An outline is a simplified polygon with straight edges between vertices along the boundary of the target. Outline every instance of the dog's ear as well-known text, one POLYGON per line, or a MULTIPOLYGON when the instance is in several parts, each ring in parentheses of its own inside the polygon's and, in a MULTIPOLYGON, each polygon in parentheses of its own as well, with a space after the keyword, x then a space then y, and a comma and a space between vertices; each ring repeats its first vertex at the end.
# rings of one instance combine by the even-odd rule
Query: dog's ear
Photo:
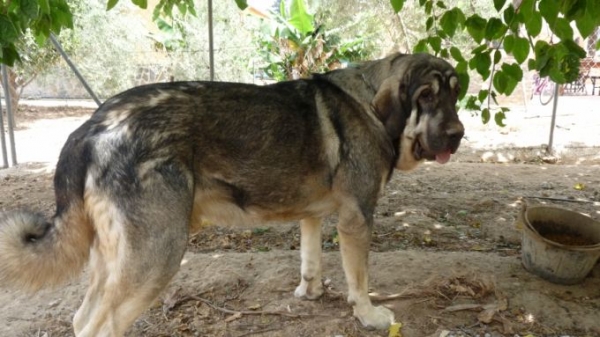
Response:
POLYGON ((389 78, 381 85, 380 89, 376 94, 373 100, 373 105, 376 113, 384 125, 389 136, 395 139, 399 137, 406 123, 406 119, 410 113, 410 101, 408 98, 407 76, 403 76, 399 81, 398 78, 389 78))

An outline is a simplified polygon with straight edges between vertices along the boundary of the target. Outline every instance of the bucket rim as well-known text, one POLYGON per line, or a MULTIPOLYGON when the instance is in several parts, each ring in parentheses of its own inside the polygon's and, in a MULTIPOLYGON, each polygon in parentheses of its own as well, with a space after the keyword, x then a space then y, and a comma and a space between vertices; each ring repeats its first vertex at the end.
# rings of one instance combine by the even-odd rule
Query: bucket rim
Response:
POLYGON ((542 241, 552 246, 559 248, 575 251, 591 251, 600 250, 600 242, 592 245, 568 245, 556 242, 548 239, 541 235, 531 224, 529 220, 528 215, 529 210, 534 209, 539 209, 543 208, 563 211, 577 216, 584 217, 590 220, 598 226, 600 226, 600 222, 594 219, 589 216, 576 211, 557 206, 535 205, 533 206, 527 205, 521 209, 523 217, 523 222, 525 231, 532 233, 531 237, 539 241, 542 241))

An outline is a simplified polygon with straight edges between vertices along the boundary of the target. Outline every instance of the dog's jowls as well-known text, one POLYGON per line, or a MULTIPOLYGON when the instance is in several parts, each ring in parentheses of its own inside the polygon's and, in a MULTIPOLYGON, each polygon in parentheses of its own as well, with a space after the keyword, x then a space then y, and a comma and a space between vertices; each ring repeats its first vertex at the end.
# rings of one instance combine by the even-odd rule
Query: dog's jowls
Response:
POLYGON ((323 294, 321 263, 321 219, 337 212, 341 254, 348 287, 348 302, 353 306, 355 315, 365 327, 387 328, 395 317, 389 309, 372 305, 368 295, 368 254, 375 202, 395 168, 408 171, 425 159, 446 163, 457 149, 464 131, 456 112, 459 78, 447 62, 426 54, 397 55, 305 79, 264 86, 232 83, 189 82, 161 83, 134 88, 109 99, 83 125, 71 134, 61 153, 55 172, 56 214, 49 220, 24 210, 0 214, 0 285, 32 290, 59 284, 78 273, 89 259, 91 283, 73 322, 76 335, 89 337, 122 336, 135 319, 153 302, 178 270, 190 234, 205 220, 219 225, 258 224, 274 220, 301 220, 301 279, 294 296, 312 300, 323 294))

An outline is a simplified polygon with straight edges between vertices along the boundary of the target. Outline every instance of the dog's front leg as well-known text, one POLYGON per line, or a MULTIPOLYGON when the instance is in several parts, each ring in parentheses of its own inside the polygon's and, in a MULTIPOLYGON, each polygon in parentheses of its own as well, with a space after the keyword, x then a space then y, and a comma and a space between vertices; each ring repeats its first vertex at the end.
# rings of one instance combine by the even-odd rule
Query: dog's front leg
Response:
POLYGON ((368 294, 368 257, 371 235, 372 220, 366 220, 360 211, 350 211, 348 212, 340 213, 340 221, 337 227, 340 241, 340 246, 345 274, 348 285, 348 302, 353 306, 354 314, 366 328, 377 329, 386 329, 394 322, 394 315, 392 311, 382 306, 373 307, 368 294))
POLYGON ((320 297, 323 293, 323 287, 321 279, 322 272, 321 267, 322 241, 321 243, 321 218, 307 218, 300 221, 301 233, 301 280, 300 284, 295 291, 295 296, 299 298, 312 300, 320 297))

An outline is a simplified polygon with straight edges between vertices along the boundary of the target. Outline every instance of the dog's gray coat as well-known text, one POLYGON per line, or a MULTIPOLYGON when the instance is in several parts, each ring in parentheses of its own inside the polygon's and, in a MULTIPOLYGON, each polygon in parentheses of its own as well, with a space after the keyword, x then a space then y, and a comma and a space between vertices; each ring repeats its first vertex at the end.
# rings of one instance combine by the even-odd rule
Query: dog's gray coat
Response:
POLYGON ((178 270, 190 233, 206 222, 222 225, 257 224, 273 220, 301 220, 301 281, 294 295, 312 300, 322 295, 321 272, 321 218, 337 212, 342 258, 349 290, 348 299, 354 308, 354 315, 366 326, 385 329, 393 320, 393 314, 386 308, 373 306, 368 296, 367 260, 374 209, 379 194, 395 168, 408 170, 424 159, 446 162, 458 147, 464 132, 455 108, 459 91, 457 74, 446 61, 424 54, 407 55, 396 54, 384 59, 304 79, 263 86, 231 83, 185 82, 155 84, 134 88, 109 99, 79 128, 71 134, 60 155, 55 174, 56 214, 51 220, 23 211, 7 213, 0 217, 0 284, 32 290, 59 283, 78 273, 88 259, 91 265, 91 284, 73 323, 76 336, 122 336, 142 311, 146 309, 178 270))

